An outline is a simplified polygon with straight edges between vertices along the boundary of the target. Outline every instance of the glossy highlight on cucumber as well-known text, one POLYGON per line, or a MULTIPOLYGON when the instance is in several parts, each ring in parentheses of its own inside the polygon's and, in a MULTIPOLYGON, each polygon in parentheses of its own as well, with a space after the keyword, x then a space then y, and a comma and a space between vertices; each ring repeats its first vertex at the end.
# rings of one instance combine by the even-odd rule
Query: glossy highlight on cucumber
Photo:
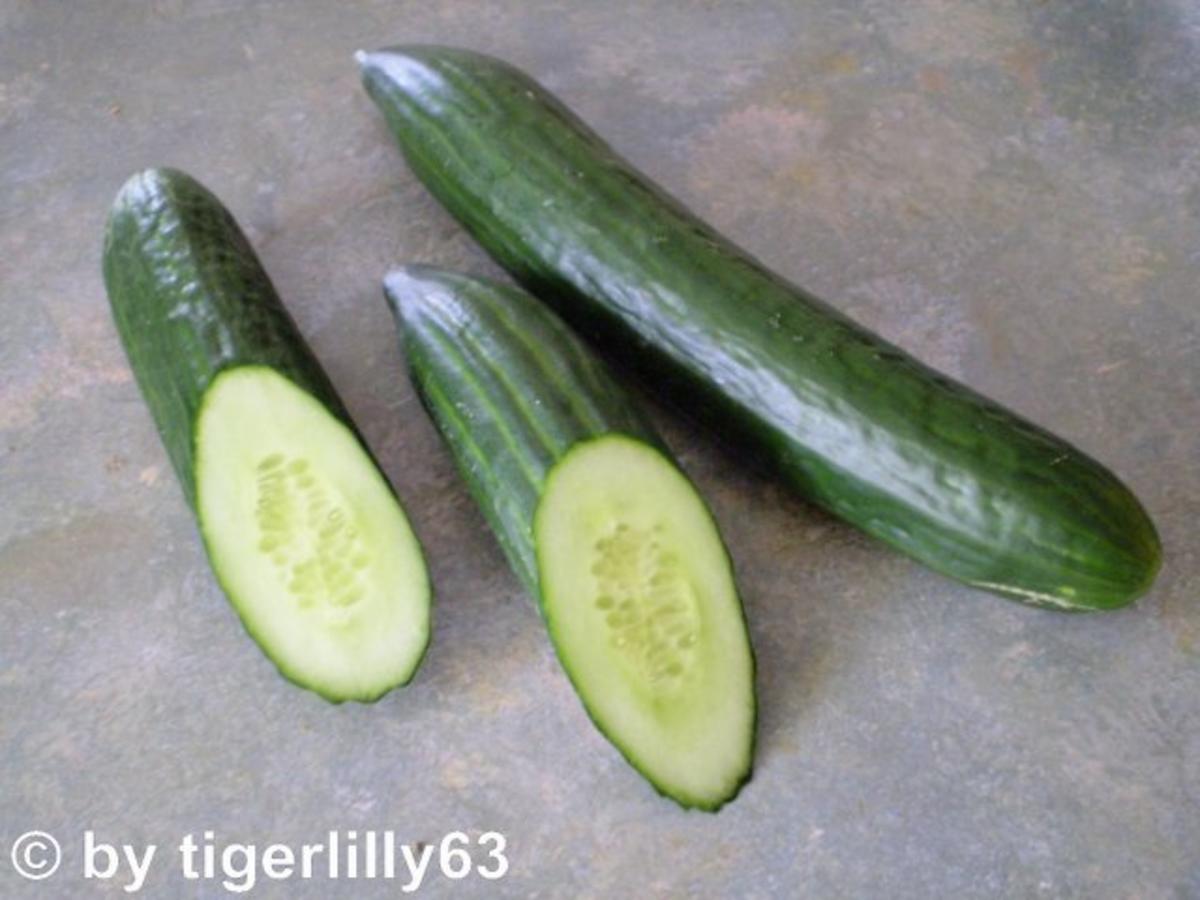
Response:
POLYGON ((1129 603, 1149 588, 1160 566, 1161 550, 1155 527, 1135 495, 1108 469, 1069 443, 925 365, 778 275, 701 221, 628 163, 536 81, 506 63, 473 51, 437 46, 406 46, 358 55, 362 78, 417 176, 493 257, 523 285, 615 357, 625 360, 690 409, 701 409, 727 440, 759 455, 806 497, 939 572, 1033 606, 1075 611, 1111 609, 1129 603))
POLYGON ((249 633, 286 678, 332 701, 371 701, 412 677, 428 644, 430 588, 422 553, 398 500, 358 434, 342 402, 278 298, 247 239, 219 200, 190 176, 172 169, 150 169, 132 176, 120 190, 109 216, 103 255, 104 277, 115 321, 132 368, 198 524, 215 575, 249 633))

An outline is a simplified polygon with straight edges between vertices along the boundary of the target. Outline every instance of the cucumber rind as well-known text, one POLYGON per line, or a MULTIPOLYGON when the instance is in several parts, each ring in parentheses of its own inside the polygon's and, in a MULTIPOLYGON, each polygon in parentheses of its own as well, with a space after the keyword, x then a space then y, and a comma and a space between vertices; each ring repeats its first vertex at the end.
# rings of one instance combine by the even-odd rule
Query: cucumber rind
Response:
POLYGON ((132 174, 120 188, 106 223, 102 260, 103 275, 115 322, 132 369, 189 504, 195 506, 191 430, 199 403, 210 383, 225 367, 257 363, 275 369, 318 400, 357 435, 356 427, 337 392, 277 294, 253 248, 231 213, 212 192, 185 172, 170 168, 151 168, 132 174))
POLYGON ((808 498, 924 564, 965 583, 1035 606, 1072 611, 1115 609, 1133 602, 1149 588, 1162 564, 1161 544, 1153 522, 1135 495, 1106 467, 1061 439, 923 364, 778 275, 713 230, 620 156, 554 96, 517 68, 484 54, 433 44, 391 47, 358 57, 364 87, 382 112, 413 171, 440 202, 513 277, 596 343, 732 434, 808 498))

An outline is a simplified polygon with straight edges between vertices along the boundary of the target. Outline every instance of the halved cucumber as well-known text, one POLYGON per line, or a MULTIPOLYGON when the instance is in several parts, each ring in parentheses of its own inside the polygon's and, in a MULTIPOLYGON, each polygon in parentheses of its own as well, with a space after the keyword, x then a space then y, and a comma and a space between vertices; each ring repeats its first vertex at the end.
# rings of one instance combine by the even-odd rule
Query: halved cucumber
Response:
POLYGON ((104 251, 104 275, 114 317, 133 370, 199 525, 215 574, 250 634, 286 678, 331 700, 372 700, 411 678, 428 642, 430 588, 420 548, 396 497, 357 434, 340 399, 279 300, 257 257, 231 215, 210 192, 183 172, 153 168, 132 177, 119 192, 109 218, 104 251))
POLYGON ((597 724, 661 790, 688 805, 705 806, 736 791, 745 767, 746 741, 754 726, 753 669, 738 596, 722 541, 706 508, 686 478, 658 450, 621 435, 606 435, 576 445, 549 472, 533 524, 543 611, 555 648, 576 689, 597 724))
POLYGON ((751 773, 755 724, 754 663, 730 562, 713 519, 693 486, 674 464, 646 419, 594 356, 550 311, 519 289, 413 265, 389 274, 384 288, 403 329, 403 344, 417 389, 517 574, 539 601, 556 652, 592 720, 654 788, 685 806, 714 810, 732 798, 751 773))

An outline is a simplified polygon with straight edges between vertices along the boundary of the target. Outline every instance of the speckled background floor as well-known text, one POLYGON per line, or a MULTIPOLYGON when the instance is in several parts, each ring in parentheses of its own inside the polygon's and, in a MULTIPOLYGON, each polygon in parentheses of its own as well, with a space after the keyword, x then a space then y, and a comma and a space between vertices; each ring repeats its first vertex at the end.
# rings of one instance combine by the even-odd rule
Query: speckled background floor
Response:
MULTIPOLYGON (((329 829, 394 829, 402 841, 435 841, 449 829, 505 832, 511 869, 504 881, 427 879, 426 896, 1195 899, 1200 893, 1200 345, 1200 10, 1191 0, 1080 3, 943 0, 894 2, 432 3, 234 2, 72 3, 2 0, 0 33, 0 896, 124 896, 119 885, 83 881, 80 836, 160 845, 145 896, 221 897, 219 884, 183 881, 170 854, 183 833, 213 828, 220 842, 320 841, 329 829), (1131 610, 1074 618, 1024 608, 943 580, 736 466, 736 453, 662 408, 657 417, 723 522, 741 578, 760 664, 761 732, 756 778, 721 815, 685 814, 655 795, 590 727, 553 658, 542 628, 466 496, 405 378, 378 280, 392 262, 425 261, 487 274, 496 270, 409 174, 359 85, 351 56, 356 47, 417 40, 457 43, 503 55, 543 79, 643 169, 771 264, 921 356, 1070 438, 1111 465, 1140 493, 1159 524, 1168 557, 1156 589, 1131 610), (242 631, 218 590, 110 324, 97 264, 105 209, 125 176, 151 163, 185 167, 234 209, 400 492, 428 549, 438 592, 434 644, 414 684, 374 705, 333 707, 283 682, 242 631), (66 861, 50 882, 22 883, 8 861, 9 842, 31 827, 59 836, 66 861)), ((398 883, 330 882, 260 883, 254 897, 400 897, 398 883)))

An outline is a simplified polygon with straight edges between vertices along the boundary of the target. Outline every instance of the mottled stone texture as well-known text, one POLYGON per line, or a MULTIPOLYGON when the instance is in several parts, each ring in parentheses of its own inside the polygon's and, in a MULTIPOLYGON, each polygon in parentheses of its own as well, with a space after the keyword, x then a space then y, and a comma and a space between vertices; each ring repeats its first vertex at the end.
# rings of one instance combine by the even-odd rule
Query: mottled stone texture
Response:
MULTIPOLYGON (((229 2, 64 3, 9 0, 0 9, 0 895, 117 896, 80 880, 79 833, 169 845, 187 831, 213 827, 226 841, 318 840, 328 828, 394 828, 406 840, 432 840, 451 828, 505 831, 513 870, 502 883, 430 881, 427 896, 928 898, 939 897, 1187 898, 1200 896, 1200 427, 1200 7, 1188 0, 1074 3, 938 0, 910 2, 418 3, 229 2), (760 663, 761 729, 756 779, 718 817, 684 813, 655 795, 588 724, 522 594, 413 398, 380 294, 380 277, 391 262, 422 261, 488 274, 496 270, 409 175, 356 79, 355 48, 416 39, 463 44, 509 58, 544 80, 644 169, 768 262, 913 351, 1093 451, 1135 486, 1162 529, 1167 563, 1155 591, 1131 610, 1089 617, 1037 612, 950 583, 855 533, 738 464, 737 453, 662 408, 657 417, 724 524, 740 574, 760 663), (414 684, 374 705, 333 707, 283 682, 245 635, 210 577, 194 528, 116 340, 98 272, 106 205, 131 170, 173 164, 197 175, 233 208, 407 503, 429 553, 438 591, 434 644, 414 684), (67 864, 50 884, 21 884, 8 866, 8 840, 36 826, 66 839, 67 864)), ((397 884, 261 884, 255 897, 398 897, 397 884)), ((164 857, 150 875, 151 896, 220 896, 220 888, 183 882, 164 857)))

